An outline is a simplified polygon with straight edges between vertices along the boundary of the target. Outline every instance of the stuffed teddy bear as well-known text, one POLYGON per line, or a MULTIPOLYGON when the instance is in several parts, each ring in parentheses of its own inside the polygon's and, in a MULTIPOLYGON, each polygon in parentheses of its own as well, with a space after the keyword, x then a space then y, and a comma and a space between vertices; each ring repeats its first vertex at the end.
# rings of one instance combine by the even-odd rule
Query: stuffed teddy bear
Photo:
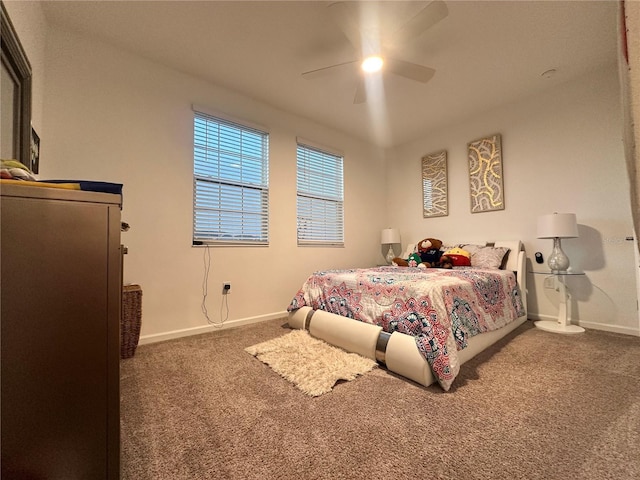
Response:
POLYGON ((417 266, 423 268, 431 268, 435 267, 444 268, 452 268, 452 263, 450 258, 442 255, 441 246, 442 248, 442 241, 434 238, 426 238, 417 243, 417 248, 418 252, 410 255, 408 259, 402 259, 398 257, 394 258, 392 264, 399 266, 417 266))
POLYGON ((423 263, 425 263, 427 267, 432 267, 437 266, 440 260, 442 255, 442 251, 440 250, 442 246, 442 241, 437 239, 429 238, 425 238, 418 243, 418 252, 421 258, 423 263))

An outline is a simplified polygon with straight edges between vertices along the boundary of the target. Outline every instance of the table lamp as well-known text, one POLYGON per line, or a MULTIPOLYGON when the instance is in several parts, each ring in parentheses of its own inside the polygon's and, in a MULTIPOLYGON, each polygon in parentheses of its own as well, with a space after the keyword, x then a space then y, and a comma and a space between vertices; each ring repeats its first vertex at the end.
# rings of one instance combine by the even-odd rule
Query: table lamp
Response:
POLYGON ((390 245, 386 257, 387 264, 391 264, 395 257, 395 253, 393 249, 393 244, 397 244, 401 242, 400 234, 398 229, 389 228, 382 230, 381 239, 381 245, 390 245))
POLYGON ((570 265, 570 261, 566 254, 562 251, 561 244, 561 238, 573 238, 578 237, 578 230, 577 226, 576 215, 571 213, 552 213, 554 214, 543 215, 538 218, 537 229, 537 238, 552 238, 554 241, 553 249, 548 259, 548 264, 552 272, 566 271, 570 265))

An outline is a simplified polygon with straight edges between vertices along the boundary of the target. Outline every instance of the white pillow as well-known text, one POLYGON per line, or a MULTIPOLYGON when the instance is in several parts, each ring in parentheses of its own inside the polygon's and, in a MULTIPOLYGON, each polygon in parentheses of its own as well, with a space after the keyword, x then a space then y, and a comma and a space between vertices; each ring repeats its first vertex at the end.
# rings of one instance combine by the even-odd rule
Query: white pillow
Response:
POLYGON ((509 248, 509 252, 506 257, 503 261, 504 269, 508 270, 517 271, 519 267, 518 262, 519 253, 522 249, 522 242, 518 240, 503 240, 495 242, 494 247, 504 247, 509 248))
POLYGON ((490 269, 501 269, 505 255, 509 252, 509 248, 503 247, 492 247, 468 244, 461 247, 462 248, 470 253, 471 255, 470 259, 472 267, 490 269))

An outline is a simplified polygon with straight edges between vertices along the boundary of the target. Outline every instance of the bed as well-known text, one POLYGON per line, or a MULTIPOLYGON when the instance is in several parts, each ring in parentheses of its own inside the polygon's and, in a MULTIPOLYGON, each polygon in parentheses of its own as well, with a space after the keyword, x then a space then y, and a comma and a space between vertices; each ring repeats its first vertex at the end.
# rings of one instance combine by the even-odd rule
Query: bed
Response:
MULTIPOLYGON (((341 348, 376 360, 386 365, 387 369, 425 386, 438 382, 445 391, 450 390, 461 365, 515 329, 526 320, 526 258, 521 241, 498 241, 493 243, 457 244, 461 248, 472 251, 471 267, 456 267, 449 269, 384 266, 366 269, 328 270, 314 273, 306 280, 289 305, 289 325, 293 328, 308 329, 311 335, 341 348)), ((409 244, 403 256, 415 250, 415 244, 409 244)))

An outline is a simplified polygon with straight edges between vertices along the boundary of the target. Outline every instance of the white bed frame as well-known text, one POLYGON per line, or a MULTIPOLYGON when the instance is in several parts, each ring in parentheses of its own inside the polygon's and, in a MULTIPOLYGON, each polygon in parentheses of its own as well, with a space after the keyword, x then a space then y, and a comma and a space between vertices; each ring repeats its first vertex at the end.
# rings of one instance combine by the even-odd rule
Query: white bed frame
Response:
MULTIPOLYGON (((304 307, 289 313, 289 327, 308 330, 311 335, 350 352, 357 353, 385 364, 389 370, 425 386, 429 386, 436 381, 428 363, 418 350, 414 337, 398 332, 390 334, 383 332, 381 327, 365 323, 323 311, 315 311, 309 307, 304 307)), ((458 365, 463 364, 511 332, 527 320, 526 256, 521 241, 495 241, 492 246, 509 248, 509 254, 505 269, 515 271, 525 311, 524 315, 500 329, 476 335, 470 338, 465 349, 458 351, 458 365)))

